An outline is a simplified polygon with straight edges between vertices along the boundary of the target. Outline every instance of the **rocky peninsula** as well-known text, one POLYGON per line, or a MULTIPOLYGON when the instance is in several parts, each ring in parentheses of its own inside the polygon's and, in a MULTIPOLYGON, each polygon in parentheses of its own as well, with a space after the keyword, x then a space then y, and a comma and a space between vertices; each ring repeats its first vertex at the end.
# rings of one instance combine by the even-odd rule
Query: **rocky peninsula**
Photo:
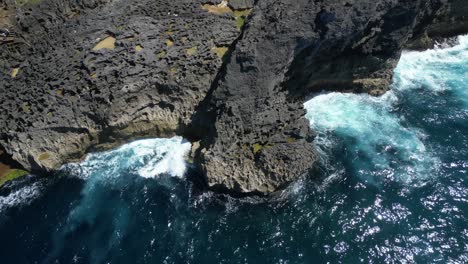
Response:
POLYGON ((40 173, 54 171, 64 163, 82 158, 88 152, 110 148, 136 138, 181 135, 194 143, 193 158, 208 187, 216 190, 241 194, 267 194, 280 189, 310 171, 317 158, 313 143, 314 134, 305 118, 304 101, 308 95, 321 91, 362 92, 377 96, 389 89, 393 70, 404 48, 425 49, 434 45, 434 40, 468 32, 467 7, 463 0, 332 0, 328 1, 312 0, 215 0, 211 1, 195 0, 6 0, 0 8, 0 148, 6 159, 29 172, 40 173))

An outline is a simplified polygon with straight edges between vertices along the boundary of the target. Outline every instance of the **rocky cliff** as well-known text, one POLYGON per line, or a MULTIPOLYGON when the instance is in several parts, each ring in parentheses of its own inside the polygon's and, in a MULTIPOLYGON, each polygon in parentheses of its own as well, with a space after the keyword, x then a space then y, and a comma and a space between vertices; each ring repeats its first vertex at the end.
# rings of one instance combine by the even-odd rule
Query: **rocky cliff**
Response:
POLYGON ((222 66, 223 56, 240 34, 235 15, 230 7, 204 6, 202 1, 182 0, 175 1, 167 0, 135 1, 118 0, 32 1, 9 1, 7 7, 11 13, 10 30, 16 33, 11 41, 3 43, 0 57, 1 76, 0 145, 27 169, 35 171, 50 170, 73 158, 79 158, 92 147, 104 143, 114 143, 120 140, 140 136, 163 136, 180 133, 190 124, 192 116, 200 102, 204 99, 222 66))
POLYGON ((109 147, 137 137, 157 137, 178 134, 200 144, 195 153, 195 161, 211 188, 239 193, 271 193, 309 171, 316 159, 313 144, 313 133, 304 117, 303 101, 308 94, 323 90, 363 92, 379 95, 387 90, 401 51, 409 42, 427 33, 435 18, 450 17, 450 5, 443 0, 346 0, 297 0, 231 0, 227 1, 171 0, 7 0, 0 14, 0 43, 2 50, 0 57, 0 144, 3 150, 28 170, 38 172, 53 170, 68 161, 82 157, 87 151, 109 147))

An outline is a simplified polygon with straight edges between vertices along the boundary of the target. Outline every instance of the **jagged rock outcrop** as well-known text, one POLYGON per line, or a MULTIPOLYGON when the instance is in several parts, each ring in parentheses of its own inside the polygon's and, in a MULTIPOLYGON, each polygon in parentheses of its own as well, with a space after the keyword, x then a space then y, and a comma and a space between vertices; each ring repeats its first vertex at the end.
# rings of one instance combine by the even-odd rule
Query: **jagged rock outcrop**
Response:
POLYGON ((200 155, 200 162, 209 186, 245 193, 269 193, 306 173, 310 169, 316 158, 312 144, 312 134, 304 117, 303 101, 306 94, 324 89, 349 90, 380 95, 388 89, 392 76, 392 71, 398 60, 403 47, 417 30, 424 28, 444 5, 442 1, 375 1, 371 3, 367 1, 309 1, 305 0, 291 1, 264 0, 257 3, 244 33, 236 46, 225 72, 211 99, 216 118, 211 133, 205 139, 200 155))
POLYGON ((115 0, 7 0, 0 14, 0 28, 7 29, 0 38, 1 52, 0 61, 0 146, 27 170, 38 171, 53 170, 65 162, 78 158, 91 149, 104 144, 108 147, 135 137, 181 135, 202 143, 195 154, 195 161, 204 173, 207 184, 212 188, 240 193, 271 193, 309 171, 316 159, 313 143, 313 133, 304 117, 303 104, 305 95, 322 90, 333 90, 363 92, 379 95, 388 89, 394 67, 404 46, 423 34, 436 17, 447 17, 448 6, 445 0, 410 1, 406 0, 334 0, 330 1, 308 0, 213 0, 143 0, 137 1, 115 0))
POLYGON ((437 16, 425 30, 416 30, 421 33, 414 36, 408 43, 405 48, 413 50, 423 50, 433 48, 436 43, 442 40, 444 41, 457 35, 468 33, 468 5, 466 0, 448 0, 448 5, 444 8, 440 9, 439 13, 437 16))

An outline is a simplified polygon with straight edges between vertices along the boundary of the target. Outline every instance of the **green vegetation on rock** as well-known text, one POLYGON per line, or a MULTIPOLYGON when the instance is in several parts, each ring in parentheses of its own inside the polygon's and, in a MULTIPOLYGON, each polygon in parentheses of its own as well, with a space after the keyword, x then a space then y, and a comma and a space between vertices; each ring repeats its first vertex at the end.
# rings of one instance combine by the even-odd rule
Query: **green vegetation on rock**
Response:
POLYGON ((16 5, 20 6, 31 5, 36 5, 41 3, 43 1, 41 0, 17 0, 15 1, 16 5))
POLYGON ((247 9, 243 10, 238 10, 234 11, 234 16, 237 17, 246 17, 251 13, 252 9, 247 9))
POLYGON ((41 161, 46 160, 50 158, 50 154, 48 153, 43 153, 39 155, 39 160, 41 161))
POLYGON ((245 18, 243 17, 240 17, 236 18, 236 27, 240 30, 243 26, 245 23, 245 18))
POLYGON ((251 13, 251 9, 247 9, 245 10, 238 10, 234 11, 234 15, 236 24, 236 27, 240 30, 243 26, 245 24, 245 20, 247 16, 251 13))
POLYGON ((188 49, 186 49, 186 54, 190 56, 194 55, 197 51, 197 47, 192 47, 188 49))
POLYGON ((27 103, 23 103, 23 107, 22 107, 24 112, 26 113, 30 113, 30 105, 27 103))
POLYGON ((17 169, 12 169, 14 170, 10 170, 5 176, 1 177, 0 178, 0 186, 7 182, 18 178, 24 176, 28 174, 28 172, 23 170, 17 169))
POLYGON ((259 152, 263 147, 260 143, 256 143, 254 144, 253 145, 253 153, 255 154, 259 152))
POLYGON ((166 56, 166 52, 164 51, 162 51, 156 54, 156 55, 158 59, 160 59, 166 56))
POLYGON ((174 45, 174 42, 172 40, 168 39, 166 40, 166 44, 169 48, 170 47, 174 45))
POLYGON ((219 47, 214 47, 213 50, 216 54, 218 57, 218 58, 222 59, 228 50, 228 47, 224 47, 223 46, 219 47))

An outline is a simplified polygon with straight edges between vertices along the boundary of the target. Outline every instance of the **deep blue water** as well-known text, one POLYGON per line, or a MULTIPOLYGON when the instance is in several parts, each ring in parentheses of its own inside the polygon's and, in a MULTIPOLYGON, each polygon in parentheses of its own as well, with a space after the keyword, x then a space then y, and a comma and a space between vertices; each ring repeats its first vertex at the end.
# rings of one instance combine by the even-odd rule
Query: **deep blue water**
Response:
POLYGON ((253 198, 236 199, 207 192, 199 193, 186 178, 192 172, 182 158, 191 146, 181 138, 144 140, 131 143, 110 152, 91 154, 83 163, 66 165, 61 176, 47 178, 27 177, 11 183, 0 190, 0 263, 297 263, 468 263, 468 184, 468 37, 459 37, 460 44, 454 47, 404 54, 395 72, 394 84, 391 91, 379 98, 362 95, 331 93, 317 95, 305 104, 311 125, 319 133, 315 144, 321 153, 320 180, 309 175, 267 201, 253 198))

